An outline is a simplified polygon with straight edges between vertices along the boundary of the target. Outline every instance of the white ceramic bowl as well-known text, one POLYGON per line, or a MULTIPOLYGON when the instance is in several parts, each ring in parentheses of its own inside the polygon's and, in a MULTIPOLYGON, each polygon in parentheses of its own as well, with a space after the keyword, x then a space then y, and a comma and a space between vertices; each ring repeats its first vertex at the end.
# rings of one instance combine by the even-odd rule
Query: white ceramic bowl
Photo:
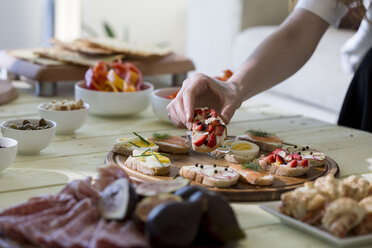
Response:
MULTIPOLYGON (((1 132, 4 137, 8 137, 14 139, 18 141, 18 154, 28 155, 37 154, 43 149, 47 147, 51 142, 55 134, 56 130, 56 123, 47 119, 46 121, 51 128, 39 130, 18 130, 10 128, 9 129, 9 125, 13 124, 18 125, 23 123, 24 119, 18 119, 14 120, 9 120, 1 123, 1 132)), ((31 123, 35 124, 39 122, 39 119, 28 119, 31 123)))
POLYGON ((40 117, 45 119, 54 121, 57 124, 56 131, 57 134, 72 134, 83 125, 87 118, 88 114, 89 104, 84 103, 84 108, 76 110, 63 111, 59 110, 49 110, 44 107, 49 103, 43 103, 38 106, 38 109, 40 117))
POLYGON ((155 114, 159 119, 167 122, 171 122, 168 118, 167 106, 171 101, 172 100, 165 98, 168 96, 175 93, 176 92, 181 88, 179 87, 170 87, 168 88, 163 88, 155 90, 152 94, 151 100, 152 104, 152 109, 155 114))
POLYGON ((4 137, 0 137, 0 147, 3 147, 1 148, 0 149, 0 171, 1 171, 9 167, 13 161, 16 155, 17 151, 17 141, 13 139, 4 137))
POLYGON ((148 106, 150 102, 150 95, 153 90, 153 85, 149 83, 144 83, 146 88, 140 91, 134 92, 106 92, 91 90, 85 88, 85 81, 81 81, 75 84, 75 99, 81 99, 90 105, 89 112, 93 114, 109 116, 127 115, 136 113, 145 110, 148 106))

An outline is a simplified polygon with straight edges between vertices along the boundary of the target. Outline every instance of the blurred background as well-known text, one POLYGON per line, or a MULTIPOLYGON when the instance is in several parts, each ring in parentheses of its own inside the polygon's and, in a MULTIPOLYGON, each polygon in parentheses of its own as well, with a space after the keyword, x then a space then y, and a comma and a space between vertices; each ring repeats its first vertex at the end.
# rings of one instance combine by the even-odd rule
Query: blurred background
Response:
MULTIPOLYGON (((201 72, 213 76, 221 75, 223 70, 228 69, 235 71, 261 41, 274 31, 277 26, 287 17, 296 1, 292 0, 146 0, 15 0, 0 0, 1 31, 0 49, 24 48, 48 45, 48 41, 52 36, 64 40, 70 40, 83 36, 113 36, 127 41, 149 42, 168 47, 174 51, 185 55, 193 61, 197 70, 190 73, 201 72)), ((306 65, 296 74, 281 84, 251 100, 275 105, 286 111, 292 112, 335 123, 352 75, 343 71, 340 60, 340 50, 345 41, 354 34, 357 25, 353 24, 349 29, 330 29, 323 38, 314 55, 306 65)))

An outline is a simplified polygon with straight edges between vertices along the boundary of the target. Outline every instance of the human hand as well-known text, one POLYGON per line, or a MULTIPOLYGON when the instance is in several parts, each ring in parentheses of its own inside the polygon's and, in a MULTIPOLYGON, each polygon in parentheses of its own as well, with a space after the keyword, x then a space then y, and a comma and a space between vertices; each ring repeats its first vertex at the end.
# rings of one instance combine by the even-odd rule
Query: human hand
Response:
POLYGON ((190 130, 192 126, 192 121, 194 117, 194 109, 200 107, 208 107, 214 109, 219 114, 227 125, 234 114, 236 109, 241 106, 242 100, 236 85, 228 81, 224 82, 214 79, 203 74, 195 74, 194 76, 185 80, 177 96, 167 107, 169 117, 173 124, 179 127, 185 127, 190 130))

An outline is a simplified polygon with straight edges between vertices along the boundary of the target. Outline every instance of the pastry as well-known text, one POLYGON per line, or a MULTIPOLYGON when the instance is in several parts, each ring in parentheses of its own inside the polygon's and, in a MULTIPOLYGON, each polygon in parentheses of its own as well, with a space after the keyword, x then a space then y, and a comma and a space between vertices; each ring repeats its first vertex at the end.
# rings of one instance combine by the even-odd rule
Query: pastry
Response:
POLYGON ((338 237, 345 237, 348 233, 351 230, 361 222, 366 214, 366 210, 361 206, 353 199, 345 197, 342 197, 330 203, 326 208, 323 217, 321 221, 323 227, 329 232, 333 234, 338 237))
POLYGON ((180 136, 172 136, 166 133, 160 134, 162 133, 155 133, 152 135, 153 136, 148 138, 148 140, 154 143, 158 146, 160 151, 166 152, 174 154, 183 154, 188 153, 190 146, 190 144, 188 140, 180 136))
POLYGON ((277 149, 268 155, 263 157, 259 160, 259 164, 263 170, 269 171, 270 173, 275 174, 281 176, 290 176, 294 177, 303 175, 309 170, 308 161, 297 154, 289 154, 283 149, 277 149))
POLYGON ((307 223, 312 224, 317 223, 321 219, 324 207, 325 207, 326 199, 323 195, 319 194, 318 190, 314 187, 312 183, 305 183, 304 187, 301 187, 289 192, 282 194, 281 197, 282 204, 280 208, 280 211, 285 214, 293 217, 307 223))
POLYGON ((237 182, 239 178, 239 174, 233 170, 227 167, 214 165, 204 165, 194 164, 196 165, 183 166, 179 172, 182 177, 190 179, 207 186, 214 187, 219 187, 223 188, 232 186, 237 182))
POLYGON ((259 130, 258 130, 251 129, 246 131, 244 135, 237 136, 236 140, 244 140, 256 143, 262 150, 270 152, 278 148, 281 148, 283 141, 278 137, 274 134, 259 130))
POLYGON ((224 158, 228 161, 234 163, 238 163, 238 164, 250 162, 251 161, 258 157, 259 153, 259 148, 256 144, 246 141, 236 141, 230 145, 229 152, 227 152, 224 158))
POLYGON ((130 168, 137 170, 144 174, 155 176, 158 175, 165 175, 169 173, 171 164, 170 159, 156 152, 152 152, 149 148, 147 151, 134 150, 132 156, 129 156, 124 165, 130 168))
POLYGON ((344 196, 352 198, 358 201, 368 196, 370 188, 370 183, 366 179, 359 177, 355 175, 352 175, 348 177, 341 180, 341 183, 339 188, 339 192, 340 196, 344 196))
POLYGON ((195 151, 202 153, 207 153, 212 151, 216 149, 222 145, 227 135, 226 127, 222 119, 217 114, 215 110, 208 108, 196 108, 195 113, 192 129, 192 146, 195 151))
POLYGON ((354 230, 357 235, 362 235, 370 233, 372 233, 372 196, 369 196, 360 201, 359 204, 361 206, 365 209, 367 213, 366 214, 362 221, 354 230))
POLYGON ((128 138, 117 138, 115 142, 112 149, 113 152, 116 153, 126 156, 128 156, 132 155, 134 150, 144 151, 148 149, 152 151, 158 151, 158 146, 154 143, 146 139, 134 132, 135 136, 136 137, 128 138))

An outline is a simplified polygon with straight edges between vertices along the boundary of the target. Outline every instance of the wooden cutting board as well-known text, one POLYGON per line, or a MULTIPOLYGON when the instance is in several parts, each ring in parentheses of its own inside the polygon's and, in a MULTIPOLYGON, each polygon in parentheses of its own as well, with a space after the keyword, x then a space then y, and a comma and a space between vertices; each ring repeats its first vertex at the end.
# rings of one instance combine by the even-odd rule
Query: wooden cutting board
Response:
MULTIPOLYGON (((311 181, 331 173, 337 177, 339 176, 339 168, 336 162, 328 156, 324 167, 311 167, 309 171, 304 175, 300 177, 289 177, 273 175, 275 178, 273 184, 270 186, 258 186, 245 183, 240 181, 232 187, 226 188, 215 188, 207 187, 210 189, 222 193, 231 201, 258 201, 279 200, 281 194, 299 187, 303 186, 304 182, 311 181)), ((207 155, 190 150, 189 154, 181 155, 169 155, 171 162, 171 167, 170 174, 165 176, 152 176, 143 174, 136 170, 129 168, 124 165, 127 157, 122 155, 116 154, 109 152, 106 157, 106 164, 114 164, 120 166, 126 171, 133 181, 140 182, 152 182, 162 180, 171 180, 178 175, 178 172, 182 166, 188 165, 192 165, 196 163, 223 166, 228 166, 232 164, 224 159, 215 159, 207 155)), ((196 182, 190 182, 195 185, 202 185, 196 182)))
POLYGON ((17 98, 18 95, 16 90, 15 89, 9 81, 0 80, 0 105, 3 104, 7 103, 17 98))

